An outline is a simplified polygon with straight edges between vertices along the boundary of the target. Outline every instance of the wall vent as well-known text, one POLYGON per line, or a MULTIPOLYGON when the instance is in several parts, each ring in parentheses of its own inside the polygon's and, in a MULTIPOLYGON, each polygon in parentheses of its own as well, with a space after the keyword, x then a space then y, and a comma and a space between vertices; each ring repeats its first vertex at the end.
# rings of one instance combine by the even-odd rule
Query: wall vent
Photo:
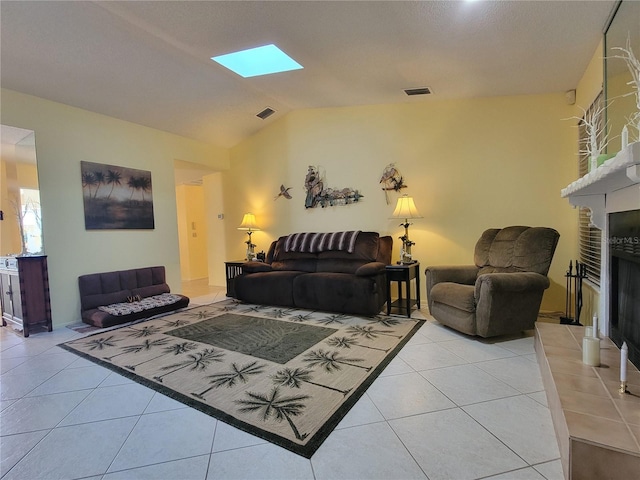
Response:
POLYGON ((404 91, 408 96, 421 95, 425 95, 430 94, 432 93, 430 88, 428 87, 422 87, 418 88, 406 89, 404 91))
POLYGON ((256 115, 258 117, 264 120, 270 116, 275 113, 275 112, 276 111, 269 107, 267 107, 256 115))

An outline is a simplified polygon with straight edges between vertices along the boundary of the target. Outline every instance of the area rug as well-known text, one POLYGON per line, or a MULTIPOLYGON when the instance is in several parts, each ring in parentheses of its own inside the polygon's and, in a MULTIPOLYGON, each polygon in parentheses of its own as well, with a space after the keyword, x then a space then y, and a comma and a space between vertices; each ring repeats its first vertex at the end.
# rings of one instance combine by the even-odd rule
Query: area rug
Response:
POLYGON ((305 457, 309 459, 344 416, 425 320, 414 318, 385 316, 363 317, 244 304, 230 300, 187 310, 64 343, 61 347, 236 427, 305 457))

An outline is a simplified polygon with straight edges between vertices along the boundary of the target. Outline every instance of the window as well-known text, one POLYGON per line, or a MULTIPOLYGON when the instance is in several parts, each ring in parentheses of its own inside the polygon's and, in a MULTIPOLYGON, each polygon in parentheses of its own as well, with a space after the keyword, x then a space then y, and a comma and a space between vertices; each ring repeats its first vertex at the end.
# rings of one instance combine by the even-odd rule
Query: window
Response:
MULTIPOLYGON (((590 210, 583 207, 579 209, 579 261, 585 265, 586 269, 587 278, 595 284, 600 286, 601 244, 601 230, 591 225, 590 210)), ((579 150, 578 173, 580 178, 589 172, 589 157, 586 146, 589 139, 583 120, 579 124, 579 150)), ((603 100, 603 94, 601 92, 587 111, 586 116, 600 107, 603 100)))

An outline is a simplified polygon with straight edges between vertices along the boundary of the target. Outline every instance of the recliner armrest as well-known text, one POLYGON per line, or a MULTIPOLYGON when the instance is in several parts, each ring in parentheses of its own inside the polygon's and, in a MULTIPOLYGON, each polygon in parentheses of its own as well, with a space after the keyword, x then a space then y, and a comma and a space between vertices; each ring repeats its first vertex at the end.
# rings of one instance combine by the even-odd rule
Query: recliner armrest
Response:
POLYGON ((475 283, 479 269, 474 265, 464 265, 462 266, 430 266, 426 268, 425 272, 427 279, 427 288, 441 282, 450 282, 468 285, 472 285, 475 283))
POLYGON ((520 292, 540 290, 544 290, 550 286, 550 281, 546 276, 533 272, 516 272, 514 273, 497 273, 483 274, 478 276, 475 286, 475 295, 476 299, 480 298, 481 290, 486 289, 494 293, 507 292, 520 292))
POLYGON ((355 274, 358 276, 373 276, 385 271, 386 264, 381 262, 370 262, 361 266, 356 270, 355 274))
POLYGON ((516 272, 514 273, 492 273, 479 275, 474 292, 476 304, 476 333, 483 337, 488 337, 532 328, 536 321, 544 291, 551 283, 546 276, 533 272, 516 272))

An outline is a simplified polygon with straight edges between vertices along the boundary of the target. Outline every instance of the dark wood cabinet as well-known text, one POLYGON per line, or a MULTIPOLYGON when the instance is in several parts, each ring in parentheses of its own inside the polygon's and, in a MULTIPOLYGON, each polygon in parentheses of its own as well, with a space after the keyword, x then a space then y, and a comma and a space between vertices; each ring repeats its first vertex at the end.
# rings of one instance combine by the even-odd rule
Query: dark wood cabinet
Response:
POLYGON ((0 302, 2 310, 2 326, 10 325, 22 331, 24 336, 28 337, 33 328, 41 328, 52 332, 52 323, 48 276, 47 256, 22 256, 20 257, 0 257, 0 285, 1 291, 0 302))

